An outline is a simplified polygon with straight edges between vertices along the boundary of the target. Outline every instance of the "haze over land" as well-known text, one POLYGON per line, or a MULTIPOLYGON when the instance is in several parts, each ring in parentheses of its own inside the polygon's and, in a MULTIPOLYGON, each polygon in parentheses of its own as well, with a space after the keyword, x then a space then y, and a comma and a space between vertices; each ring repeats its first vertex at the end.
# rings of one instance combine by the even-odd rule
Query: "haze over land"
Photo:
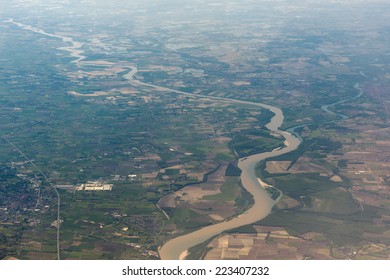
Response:
POLYGON ((275 203, 269 216, 252 224, 231 229, 188 250, 188 258, 224 259, 388 259, 390 255, 390 162, 389 106, 390 62, 390 8, 387 1, 261 1, 257 0, 229 1, 53 1, 6 1, 0 0, 0 242, 0 258, 43 259, 93 259, 159 259, 159 248, 172 239, 235 218, 252 208, 255 199, 242 181, 237 162, 251 156, 281 150, 288 145, 282 135, 294 135, 303 141, 295 150, 264 159, 255 170, 265 197, 275 203), (266 126, 279 108, 285 117, 280 129, 266 126), (57 190, 61 199, 57 208, 57 190))

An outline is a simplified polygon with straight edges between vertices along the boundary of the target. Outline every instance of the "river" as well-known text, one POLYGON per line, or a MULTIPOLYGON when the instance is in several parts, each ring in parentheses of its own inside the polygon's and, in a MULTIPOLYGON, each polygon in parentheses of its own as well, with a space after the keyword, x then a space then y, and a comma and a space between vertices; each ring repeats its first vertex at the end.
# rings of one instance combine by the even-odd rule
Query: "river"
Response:
MULTIPOLYGON (((269 215, 275 202, 262 186, 262 181, 255 175, 255 168, 260 161, 287 153, 296 150, 302 141, 301 137, 294 132, 299 127, 307 125, 308 124, 302 124, 285 131, 279 129, 283 122, 284 118, 283 111, 277 107, 261 103, 249 102, 226 98, 215 97, 200 95, 194 95, 189 93, 149 84, 135 80, 133 77, 137 72, 136 68, 132 68, 127 77, 130 81, 139 85, 147 86, 156 88, 160 90, 166 90, 181 94, 190 95, 229 102, 229 103, 244 104, 260 107, 269 110, 275 114, 274 116, 266 126, 272 133, 279 135, 285 139, 284 146, 270 151, 257 154, 238 159, 238 166, 242 171, 240 179, 243 186, 253 197, 254 203, 250 209, 243 213, 237 216, 219 223, 204 227, 195 231, 172 239, 168 241, 159 248, 160 259, 166 260, 185 259, 188 254, 189 249, 225 231, 254 223, 264 218, 269 215)), ((358 83, 353 87, 360 92, 352 98, 347 98, 331 104, 322 106, 322 110, 330 114, 339 115, 344 119, 349 117, 336 113, 328 109, 328 108, 360 97, 363 93, 358 83)))
POLYGON ((188 253, 188 249, 205 241, 225 231, 256 222, 266 217, 270 212, 275 203, 266 190, 262 187, 260 179, 255 175, 255 168, 259 162, 268 158, 281 155, 296 150, 301 142, 296 136, 288 132, 279 130, 284 118, 283 113, 280 109, 269 105, 264 106, 260 103, 252 103, 252 105, 269 109, 276 114, 266 126, 272 132, 282 136, 285 140, 284 147, 271 151, 253 155, 239 159, 238 166, 242 171, 240 178, 243 186, 253 197, 254 202, 251 208, 245 212, 229 220, 216 224, 210 225, 190 233, 177 237, 166 242, 163 246, 159 248, 159 252, 161 259, 169 260, 172 259, 184 259, 188 253))
POLYGON ((65 36, 49 33, 39 28, 17 22, 10 18, 7 20, 3 22, 8 23, 10 23, 15 25, 23 29, 49 37, 53 38, 60 39, 64 42, 70 44, 70 46, 56 48, 59 50, 69 52, 70 56, 76 58, 76 59, 70 62, 77 64, 81 61, 85 59, 87 57, 81 54, 85 52, 79 49, 83 46, 83 43, 73 40, 73 38, 65 36))
POLYGON ((329 109, 329 107, 333 107, 333 106, 341 104, 358 98, 363 94, 363 90, 360 88, 360 84, 358 83, 357 82, 354 86, 355 89, 359 91, 359 93, 353 97, 349 98, 346 98, 339 101, 335 102, 334 103, 321 106, 321 109, 328 113, 329 114, 336 116, 340 116, 343 120, 345 120, 349 118, 347 115, 342 115, 344 114, 337 113, 329 109))
POLYGON ((238 159, 238 166, 242 171, 240 177, 243 187, 253 196, 254 202, 251 208, 245 212, 237 216, 217 224, 210 225, 190 233, 171 239, 158 249, 161 259, 169 260, 170 259, 185 259, 190 248, 199 244, 225 231, 253 223, 262 219, 270 213, 275 202, 261 184, 261 180, 255 175, 255 168, 260 161, 287 153, 297 149, 302 140, 292 133, 285 131, 279 129, 283 122, 284 118, 282 110, 276 107, 266 104, 232 99, 220 97, 215 97, 204 95, 194 94, 147 83, 134 79, 134 75, 138 72, 137 67, 130 67, 131 70, 123 76, 132 84, 139 86, 147 86, 162 91, 167 91, 189 96, 214 100, 236 104, 249 105, 269 110, 275 114, 266 126, 272 133, 276 134, 285 139, 283 147, 267 152, 261 153, 238 159))
MULTIPOLYGON (((251 208, 239 215, 220 223, 207 226, 193 232, 171 239, 158 249, 161 259, 185 259, 189 249, 225 231, 256 222, 264 218, 270 213, 275 201, 271 198, 266 190, 262 186, 262 181, 255 175, 255 169, 258 163, 263 160, 290 152, 298 148, 302 140, 295 132, 295 129, 308 124, 303 124, 289 129, 285 131, 279 129, 283 122, 284 118, 283 111, 279 108, 267 104, 261 103, 238 100, 221 97, 216 97, 186 92, 156 85, 150 84, 134 79, 134 75, 138 72, 137 66, 129 66, 130 71, 123 76, 131 84, 138 86, 144 86, 153 88, 160 91, 166 91, 197 98, 206 98, 210 100, 216 100, 227 103, 235 104, 248 105, 269 110, 275 114, 266 126, 272 133, 284 138, 284 145, 271 151, 257 154, 238 159, 238 166, 242 171, 240 178, 243 186, 253 197, 254 202, 251 208)), ((70 56, 76 58, 71 62, 78 64, 86 58, 80 48, 84 45, 68 37, 50 33, 38 28, 16 22, 12 18, 4 22, 11 23, 27 30, 46 36, 59 39, 71 45, 70 46, 57 48, 59 50, 69 52, 70 56)), ((323 105, 321 108, 327 113, 340 116, 345 120, 347 116, 335 113, 328 108, 359 97, 363 94, 358 84, 354 85, 360 92, 357 96, 339 101, 328 105, 323 105)))

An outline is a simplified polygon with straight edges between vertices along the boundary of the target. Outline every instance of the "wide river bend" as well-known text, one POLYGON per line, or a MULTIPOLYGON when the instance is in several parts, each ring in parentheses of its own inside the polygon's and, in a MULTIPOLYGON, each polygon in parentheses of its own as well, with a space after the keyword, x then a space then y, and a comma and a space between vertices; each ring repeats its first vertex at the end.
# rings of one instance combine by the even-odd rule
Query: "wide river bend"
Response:
POLYGON ((261 103, 244 101, 227 98, 195 94, 151 84, 145 83, 135 79, 134 76, 138 71, 136 67, 131 67, 131 70, 124 76, 130 83, 135 85, 151 87, 158 90, 167 91, 189 96, 214 100, 218 100, 225 103, 231 103, 239 105, 249 105, 269 110, 275 114, 266 126, 272 133, 276 134, 285 139, 283 146, 268 152, 261 153, 238 159, 238 166, 242 171, 240 178, 243 186, 253 197, 254 203, 250 209, 239 215, 219 223, 207 226, 193 232, 171 239, 158 249, 161 259, 169 260, 170 259, 185 259, 189 249, 225 231, 256 222, 264 218, 270 213, 275 201, 271 198, 266 190, 262 187, 260 179, 255 174, 255 168, 258 163, 263 160, 290 152, 298 148, 301 140, 292 133, 285 131, 279 129, 283 122, 284 118, 282 110, 276 107, 266 104, 261 103))

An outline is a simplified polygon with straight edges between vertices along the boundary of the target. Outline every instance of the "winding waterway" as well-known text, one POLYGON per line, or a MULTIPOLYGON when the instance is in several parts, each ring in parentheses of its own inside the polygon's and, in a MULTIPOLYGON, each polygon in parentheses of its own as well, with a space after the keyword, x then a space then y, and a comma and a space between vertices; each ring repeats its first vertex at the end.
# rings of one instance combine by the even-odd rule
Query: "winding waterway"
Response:
POLYGON ((343 114, 337 113, 329 109, 329 107, 332 107, 336 105, 339 105, 348 101, 350 101, 358 98, 363 94, 363 90, 360 88, 360 84, 358 83, 357 82, 354 86, 355 89, 359 91, 359 93, 355 96, 350 98, 346 98, 339 101, 335 102, 334 103, 321 106, 321 109, 330 114, 336 116, 342 116, 340 117, 344 120, 349 118, 348 116, 343 114))
POLYGON ((260 179, 255 175, 255 167, 259 162, 268 158, 278 156, 292 151, 298 148, 301 140, 292 133, 285 131, 279 129, 283 122, 284 118, 282 110, 276 107, 267 104, 252 102, 238 100, 220 97, 215 97, 204 95, 200 95, 146 83, 134 79, 134 75, 138 72, 137 67, 131 67, 131 70, 124 76, 130 83, 135 85, 151 87, 158 90, 167 91, 189 96, 206 98, 212 100, 218 100, 225 102, 236 104, 243 104, 270 110, 274 115, 266 126, 272 133, 276 134, 285 139, 284 146, 274 150, 245 157, 238 160, 238 166, 242 171, 240 178, 243 186, 253 197, 254 201, 252 207, 245 212, 235 217, 217 224, 210 225, 190 233, 171 239, 158 249, 161 259, 184 259, 188 253, 188 249, 209 239, 225 231, 253 223, 262 219, 270 213, 275 201, 271 198, 266 190, 262 187, 260 179))
MULTIPOLYGON (((339 105, 346 102, 354 100, 362 96, 364 92, 363 91, 360 86, 360 83, 355 83, 354 88, 359 92, 355 96, 343 99, 330 104, 322 105, 321 108, 323 111, 331 115, 335 116, 339 116, 341 120, 346 120, 350 118, 349 116, 333 111, 329 108, 335 107, 333 106, 339 105)), ((302 141, 302 139, 300 135, 296 131, 297 129, 305 127, 316 123, 312 122, 309 122, 311 123, 305 123, 293 126, 286 129, 286 131, 287 131, 293 134, 297 137, 302 141)), ((320 124, 324 124, 331 123, 337 121, 337 119, 335 120, 331 120, 323 122, 320 124)))
MULTIPOLYGON (((158 90, 167 91, 190 96, 200 97, 223 101, 236 104, 245 104, 255 106, 269 110, 275 114, 274 116, 266 126, 272 133, 279 135, 285 139, 284 146, 270 151, 257 154, 238 159, 238 166, 242 171, 240 178, 243 186, 253 197, 254 203, 250 209, 243 213, 237 216, 219 223, 204 227, 195 231, 172 239, 168 241, 159 248, 160 258, 164 260, 185 259, 188 254, 188 250, 193 247, 223 232, 259 221, 269 215, 275 202, 262 186, 262 181, 255 175, 255 169, 258 163, 263 160, 288 153, 297 149, 303 139, 294 131, 299 127, 308 125, 306 124, 299 125, 284 131, 279 129, 283 122, 284 118, 283 111, 279 108, 263 103, 249 102, 226 98, 201 95, 197 95, 190 93, 150 84, 135 80, 134 76, 138 71, 136 67, 131 67, 131 71, 124 76, 131 83, 141 86, 146 86, 154 88, 158 90)), ((322 110, 333 115, 339 115, 344 119, 348 118, 347 116, 333 112, 328 108, 360 97, 363 93, 358 84, 354 86, 360 92, 352 98, 347 98, 331 104, 322 106, 322 110)))
POLYGON ((268 109, 276 114, 266 126, 270 131, 280 135, 285 138, 284 147, 268 152, 261 153, 238 159, 238 166, 242 171, 240 178, 243 186, 253 197, 254 201, 253 206, 248 210, 240 215, 233 218, 217 224, 207 226, 191 233, 174 238, 165 243, 159 250, 161 259, 184 259, 188 253, 188 249, 209 239, 225 231, 256 222, 264 218, 270 213, 275 201, 271 198, 266 190, 262 186, 260 180, 255 174, 255 167, 259 162, 268 158, 284 154, 294 150, 298 147, 301 141, 291 133, 279 130, 284 118, 283 113, 280 109, 272 106, 259 103, 252 103, 252 105, 268 109))
MULTIPOLYGON (((271 198, 266 190, 262 186, 262 181, 255 175, 255 167, 260 161, 287 153, 297 149, 303 139, 294 131, 298 128, 309 124, 302 124, 288 129, 284 131, 279 129, 285 119, 282 110, 274 106, 262 103, 244 101, 221 97, 216 97, 191 93, 151 84, 140 81, 133 77, 138 71, 137 66, 129 66, 130 71, 123 76, 131 84, 138 86, 143 86, 153 88, 159 91, 171 92, 196 98, 205 98, 211 100, 216 100, 227 103, 245 105, 267 109, 274 113, 274 115, 266 126, 271 132, 285 139, 283 146, 268 152, 261 153, 238 159, 238 166, 242 171, 240 178, 243 186, 253 197, 254 202, 251 208, 239 215, 220 223, 211 225, 181 236, 176 237, 168 241, 158 249, 161 259, 184 259, 187 255, 189 249, 225 231, 256 222, 264 218, 270 213, 275 201, 271 198)), ((76 58, 72 62, 78 64, 86 58, 80 48, 84 45, 68 37, 49 33, 43 30, 31 26, 16 22, 12 18, 4 22, 11 23, 27 30, 46 36, 59 39, 71 45, 57 49, 69 52, 70 56, 76 58)), ((327 105, 320 107, 327 113, 341 116, 343 120, 349 117, 333 112, 328 108, 359 97, 364 93, 356 83, 355 88, 359 90, 359 94, 354 97, 346 99, 327 105)))
POLYGON ((70 62, 74 63, 78 63, 86 58, 87 57, 81 54, 85 52, 79 49, 83 46, 83 43, 73 40, 73 38, 65 36, 49 33, 39 28, 28 25, 14 21, 11 17, 7 20, 3 22, 8 23, 10 23, 15 25, 23 29, 49 37, 53 38, 60 39, 64 42, 70 44, 70 46, 56 48, 59 50, 69 52, 70 56, 76 58, 76 59, 70 62))

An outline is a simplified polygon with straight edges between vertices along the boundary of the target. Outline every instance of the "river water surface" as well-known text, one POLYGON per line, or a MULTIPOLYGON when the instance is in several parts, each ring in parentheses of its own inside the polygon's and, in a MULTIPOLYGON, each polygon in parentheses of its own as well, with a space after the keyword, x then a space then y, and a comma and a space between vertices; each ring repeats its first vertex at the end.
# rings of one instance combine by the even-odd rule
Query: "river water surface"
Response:
POLYGON ((134 79, 134 76, 138 71, 137 67, 132 66, 130 71, 123 76, 130 83, 139 86, 147 86, 162 91, 166 91, 199 98, 204 98, 240 105, 248 105, 270 110, 274 115, 266 126, 272 133, 276 134, 285 139, 283 146, 268 152, 261 153, 238 159, 238 166, 242 171, 240 178, 243 186, 253 197, 254 203, 250 209, 243 213, 237 216, 219 223, 208 226, 195 231, 172 239, 168 241, 162 246, 159 249, 160 258, 168 260, 181 259, 185 259, 189 249, 225 231, 256 222, 267 216, 270 212, 275 202, 261 184, 262 182, 255 174, 255 167, 259 162, 268 158, 278 156, 292 151, 298 148, 301 140, 292 133, 280 130, 279 129, 283 122, 284 118, 282 110, 276 107, 266 104, 232 99, 228 98, 218 97, 196 94, 168 88, 157 85, 150 84, 134 79))
POLYGON ((292 151, 298 148, 301 140, 291 133, 279 130, 279 128, 283 122, 284 116, 282 110, 276 107, 260 103, 248 102, 224 98, 213 98, 209 96, 203 96, 212 99, 218 99, 222 101, 227 101, 231 103, 247 104, 267 109, 276 114, 266 126, 272 132, 279 135, 285 139, 284 146, 272 151, 257 154, 239 159, 238 166, 242 171, 240 178, 243 186, 253 197, 254 203, 252 207, 245 212, 235 217, 217 224, 210 225, 190 233, 171 239, 158 249, 161 259, 169 260, 172 259, 184 259, 187 255, 189 249, 223 232, 229 230, 256 222, 264 218, 270 213, 275 201, 270 196, 266 190, 262 187, 261 182, 255 174, 255 167, 259 162, 268 158, 278 156, 292 151))

